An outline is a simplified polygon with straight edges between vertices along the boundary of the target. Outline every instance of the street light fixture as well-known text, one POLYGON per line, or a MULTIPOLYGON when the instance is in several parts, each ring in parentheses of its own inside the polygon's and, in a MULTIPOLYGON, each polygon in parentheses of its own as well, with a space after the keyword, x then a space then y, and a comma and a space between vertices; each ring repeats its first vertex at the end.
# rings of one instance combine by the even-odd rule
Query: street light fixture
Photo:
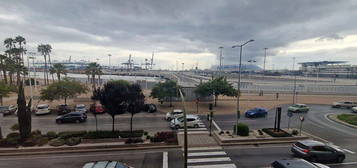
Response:
MULTIPOLYGON (((241 73, 241 71, 242 51, 243 46, 249 43, 255 41, 252 39, 248 41, 247 41, 241 45, 235 45, 231 47, 233 48, 240 47, 239 65, 238 81, 237 88, 238 92, 237 97, 237 117, 236 126, 238 126, 238 121, 240 117, 240 93, 241 95, 240 89, 241 73)), ((236 132, 237 134, 237 131, 236 132)))
MULTIPOLYGON (((249 80, 251 83, 251 74, 253 70, 254 69, 250 69, 249 72, 249 80)), ((254 65, 252 64, 258 61, 254 60, 249 60, 247 61, 251 64, 249 65, 254 65)), ((248 90, 248 93, 250 93, 250 90, 248 90)))

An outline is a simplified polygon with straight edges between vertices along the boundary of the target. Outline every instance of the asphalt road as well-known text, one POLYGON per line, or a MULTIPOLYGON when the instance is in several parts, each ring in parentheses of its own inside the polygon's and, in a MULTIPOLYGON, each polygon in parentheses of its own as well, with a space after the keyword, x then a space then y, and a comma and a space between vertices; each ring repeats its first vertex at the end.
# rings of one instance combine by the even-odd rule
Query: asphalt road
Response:
MULTIPOLYGON (((40 129, 43 132, 54 131, 58 132, 62 131, 75 130, 96 130, 95 117, 90 113, 88 113, 88 118, 86 122, 80 123, 69 123, 57 124, 55 121, 56 115, 32 116, 32 130, 40 129)), ((142 129, 146 131, 151 132, 165 131, 170 130, 169 125, 169 122, 163 119, 165 115, 161 113, 145 113, 145 112, 134 115, 133 122, 133 129, 142 129)), ((115 117, 115 129, 120 130, 130 130, 130 114, 123 114, 115 117)), ((112 118, 107 114, 97 115, 98 130, 112 130, 112 118)), ((11 132, 10 128, 13 124, 18 123, 16 116, 13 115, 4 117, 0 123, 2 130, 3 136, 11 132)))

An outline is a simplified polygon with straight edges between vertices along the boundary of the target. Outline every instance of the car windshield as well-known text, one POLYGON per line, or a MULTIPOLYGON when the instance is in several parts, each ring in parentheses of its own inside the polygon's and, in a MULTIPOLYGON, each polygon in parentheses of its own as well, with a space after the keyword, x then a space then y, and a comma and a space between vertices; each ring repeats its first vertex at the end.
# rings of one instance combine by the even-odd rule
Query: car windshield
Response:
POLYGON ((1 105, 0 110, 6 110, 10 107, 6 106, 2 106, 1 105))

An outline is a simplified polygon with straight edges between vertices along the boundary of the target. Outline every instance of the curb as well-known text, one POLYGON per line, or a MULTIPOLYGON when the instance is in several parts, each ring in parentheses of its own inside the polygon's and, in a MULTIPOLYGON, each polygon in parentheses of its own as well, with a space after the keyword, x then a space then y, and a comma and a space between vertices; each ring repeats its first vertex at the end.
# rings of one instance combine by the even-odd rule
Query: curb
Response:
POLYGON ((158 149, 169 148, 179 148, 182 146, 176 145, 164 145, 144 146, 123 147, 113 145, 112 147, 108 145, 104 145, 100 146, 95 146, 95 148, 88 149, 84 149, 89 147, 85 146, 87 147, 82 146, 78 147, 71 147, 70 149, 66 149, 66 147, 58 148, 39 148, 35 149, 38 151, 28 151, 28 152, 25 150, 34 150, 32 149, 14 149, 6 150, 6 152, 0 152, 0 156, 13 156, 30 155, 51 154, 75 153, 84 152, 96 152, 115 151, 136 150, 158 149), (51 151, 48 150, 51 149, 51 151))
POLYGON ((337 115, 339 114, 330 114, 326 116, 328 117, 327 118, 330 120, 343 125, 348 126, 348 127, 357 129, 357 126, 350 124, 337 118, 337 115))

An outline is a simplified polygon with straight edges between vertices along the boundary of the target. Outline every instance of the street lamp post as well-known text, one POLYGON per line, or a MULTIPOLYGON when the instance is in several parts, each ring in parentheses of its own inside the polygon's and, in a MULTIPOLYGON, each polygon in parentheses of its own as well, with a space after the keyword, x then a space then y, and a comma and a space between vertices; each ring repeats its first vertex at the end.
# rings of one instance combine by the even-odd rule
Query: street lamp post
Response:
POLYGON ((110 59, 112 55, 110 54, 108 54, 109 60, 109 66, 108 70, 110 71, 110 78, 109 76, 110 80, 112 75, 111 66, 111 60, 110 59))
MULTIPOLYGON (((250 39, 252 40, 250 40, 246 42, 241 45, 235 45, 231 47, 233 48, 240 47, 239 65, 238 81, 237 88, 238 92, 237 97, 237 114, 236 123, 236 127, 238 126, 238 122, 240 115, 240 93, 241 95, 240 87, 241 75, 241 71, 242 51, 243 46, 249 43, 249 42, 253 42, 254 40, 250 39)), ((237 134, 237 131, 236 132, 237 134)))
POLYGON ((293 57, 293 66, 294 80, 293 96, 293 104, 295 104, 296 100, 296 79, 295 64, 295 57, 293 57))
MULTIPOLYGON (((252 84, 251 77, 251 72, 253 71, 252 68, 249 72, 249 82, 251 82, 252 84)), ((256 60, 249 60, 247 61, 251 64, 249 65, 253 65, 254 62, 255 64, 256 60)), ((248 89, 248 93, 250 93, 250 89, 248 89)))
POLYGON ((264 57, 264 61, 263 72, 263 76, 265 76, 266 64, 266 53, 268 48, 264 48, 265 53, 264 57))
POLYGON ((219 47, 220 51, 220 58, 219 56, 220 63, 219 68, 220 72, 220 76, 222 76, 222 74, 223 66, 222 68, 223 64, 222 66, 223 63, 222 50, 224 47, 221 46, 219 47))

